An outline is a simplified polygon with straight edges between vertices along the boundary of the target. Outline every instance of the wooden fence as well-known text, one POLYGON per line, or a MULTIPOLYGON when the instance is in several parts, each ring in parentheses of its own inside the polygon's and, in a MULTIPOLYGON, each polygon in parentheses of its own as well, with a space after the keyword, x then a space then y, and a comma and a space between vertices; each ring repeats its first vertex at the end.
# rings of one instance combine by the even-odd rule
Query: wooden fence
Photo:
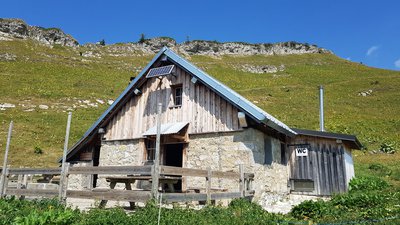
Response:
MULTIPOLYGON (((238 198, 243 197, 252 197, 254 193, 252 189, 252 182, 255 174, 244 172, 243 165, 239 165, 239 172, 225 172, 208 169, 206 170, 166 166, 160 166, 159 171, 155 171, 153 166, 117 166, 95 167, 91 166, 79 167, 71 167, 67 164, 63 173, 61 168, 6 168, 5 175, 0 184, 1 196, 9 195, 20 196, 47 197, 53 198, 58 196, 61 201, 67 198, 78 198, 102 200, 128 201, 131 202, 145 202, 152 198, 159 198, 159 187, 150 189, 157 191, 137 190, 99 189, 77 190, 68 190, 68 179, 69 175, 92 175, 96 174, 101 175, 122 175, 126 176, 134 174, 136 176, 147 176, 151 175, 152 179, 156 179, 160 177, 171 176, 194 177, 202 177, 206 180, 204 189, 205 193, 162 193, 162 202, 177 202, 200 201, 205 201, 209 203, 213 200, 238 198), (27 189, 27 176, 30 175, 60 175, 60 182, 58 188, 53 190, 45 189, 27 189), (225 191, 213 191, 211 183, 212 179, 220 179, 218 178, 237 180, 238 191, 233 192, 225 191), (18 177, 16 188, 9 188, 7 184, 9 179, 13 175, 18 177)), ((159 182, 152 182, 152 185, 157 184, 159 182)))

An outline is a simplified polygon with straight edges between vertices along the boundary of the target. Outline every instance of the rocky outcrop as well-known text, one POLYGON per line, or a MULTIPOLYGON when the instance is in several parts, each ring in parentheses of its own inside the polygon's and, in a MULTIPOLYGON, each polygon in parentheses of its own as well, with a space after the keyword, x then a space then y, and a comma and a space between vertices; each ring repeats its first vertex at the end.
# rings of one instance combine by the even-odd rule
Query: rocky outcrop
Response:
POLYGON ((30 27, 29 28, 29 34, 30 38, 34 39, 40 42, 51 45, 56 44, 58 44, 64 46, 75 47, 79 45, 79 44, 71 35, 65 34, 62 30, 55 28, 45 28, 34 26, 30 27))
POLYGON ((297 54, 314 53, 331 53, 330 51, 319 47, 315 45, 311 45, 306 43, 288 42, 276 43, 272 44, 268 43, 254 44, 239 42, 231 42, 221 43, 213 41, 192 41, 190 42, 186 42, 177 46, 180 52, 183 52, 189 54, 212 55, 279 55, 297 54))
POLYGON ((17 38, 27 39, 28 38, 39 41, 39 42, 50 45, 57 44, 64 46, 75 47, 80 45, 71 35, 66 34, 61 30, 57 28, 46 28, 35 26, 30 26, 26 24, 23 20, 17 19, 4 19, 0 18, 0 32, 1 36, 7 36, 17 38))
MULTIPOLYGON (((206 55, 210 56, 233 55, 285 55, 294 54, 317 53, 333 53, 329 50, 305 43, 292 42, 270 43, 263 43, 255 44, 239 42, 227 42, 223 43, 215 41, 206 41, 202 40, 188 41, 178 44, 174 39, 167 37, 157 37, 159 38, 146 39, 136 43, 126 43, 109 45, 103 46, 99 44, 89 44, 85 45, 85 51, 81 52, 83 57, 94 57, 99 58, 103 54, 107 54, 113 56, 125 56, 141 54, 153 54, 157 52, 164 46, 168 47, 184 55, 206 55), (96 52, 98 48, 102 48, 101 54, 96 52)), ((64 46, 76 47, 80 44, 71 36, 65 33, 61 30, 57 28, 44 28, 36 26, 30 26, 20 19, 0 19, 0 37, 4 37, 0 40, 7 40, 8 37, 19 38, 29 38, 48 45, 58 44, 64 46)))

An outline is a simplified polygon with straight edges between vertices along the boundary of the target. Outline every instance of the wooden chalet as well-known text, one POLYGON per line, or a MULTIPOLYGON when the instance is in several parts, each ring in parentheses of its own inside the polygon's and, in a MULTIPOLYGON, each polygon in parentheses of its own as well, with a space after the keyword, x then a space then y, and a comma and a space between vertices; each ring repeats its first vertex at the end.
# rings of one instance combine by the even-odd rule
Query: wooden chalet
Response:
MULTIPOLYGON (((238 171, 238 164, 243 164, 246 171, 254 173, 253 187, 257 196, 267 193, 294 193, 312 195, 329 195, 333 193, 346 191, 349 180, 354 174, 351 156, 351 149, 359 149, 360 145, 356 137, 347 135, 292 129, 172 51, 165 46, 136 77, 115 101, 88 130, 84 135, 68 152, 66 159, 74 165, 107 166, 113 165, 136 166, 152 164, 154 157, 156 126, 157 104, 162 102, 161 123, 161 142, 160 165, 202 169, 210 168, 225 171, 238 171), (302 150, 302 155, 295 152, 302 150)), ((82 177, 76 179, 76 188, 92 188, 106 185, 105 180, 98 176, 82 177)), ((194 179, 184 178, 174 186, 177 191, 184 192, 194 188, 204 181, 194 179)), ((211 184, 215 188, 225 187, 234 189, 238 187, 222 179, 217 179, 211 184)), ((137 188, 143 188, 138 184, 137 188)))

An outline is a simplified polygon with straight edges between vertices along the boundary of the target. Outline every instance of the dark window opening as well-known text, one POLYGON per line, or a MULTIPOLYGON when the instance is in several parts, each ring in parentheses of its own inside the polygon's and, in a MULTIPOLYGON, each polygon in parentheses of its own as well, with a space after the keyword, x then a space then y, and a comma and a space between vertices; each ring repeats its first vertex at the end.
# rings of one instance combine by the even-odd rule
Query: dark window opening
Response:
POLYGON ((153 161, 155 158, 155 151, 156 145, 154 140, 146 140, 146 154, 147 152, 146 160, 149 162, 153 162, 153 161))
POLYGON ((182 104, 182 97, 183 91, 181 83, 180 85, 174 85, 172 88, 173 100, 174 106, 181 106, 182 104))
POLYGON ((309 179, 291 179, 291 190, 297 192, 310 192, 314 191, 314 181, 309 179))
POLYGON ((287 162, 286 157, 286 150, 284 142, 283 144, 282 142, 280 147, 281 149, 281 163, 282 165, 286 165, 287 162))
POLYGON ((268 137, 264 139, 264 143, 265 157, 265 164, 267 164, 271 165, 273 160, 272 145, 272 143, 271 138, 268 137))

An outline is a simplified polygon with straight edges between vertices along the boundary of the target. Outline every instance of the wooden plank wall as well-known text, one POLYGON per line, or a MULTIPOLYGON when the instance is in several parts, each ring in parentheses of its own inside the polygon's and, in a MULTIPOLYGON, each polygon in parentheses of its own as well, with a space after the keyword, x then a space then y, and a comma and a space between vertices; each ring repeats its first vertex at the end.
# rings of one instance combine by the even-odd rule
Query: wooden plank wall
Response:
POLYGON ((144 132, 155 125, 157 97, 159 95, 163 104, 162 123, 186 122, 190 122, 188 133, 200 133, 238 130, 239 128, 237 113, 239 111, 233 106, 214 92, 198 81, 195 85, 191 81, 192 76, 180 68, 177 68, 176 72, 177 76, 168 75, 161 80, 161 84, 159 78, 151 78, 146 81, 141 88, 143 94, 131 98, 111 120, 106 128, 105 138, 108 140, 137 138, 144 132), (171 90, 171 85, 182 84, 183 91, 182 106, 178 107, 173 107, 173 102, 171 90))
POLYGON ((347 191, 346 170, 344 156, 345 147, 344 144, 339 144, 334 140, 314 137, 302 136, 298 136, 291 141, 291 144, 310 144, 311 149, 309 149, 308 156, 298 157, 295 156, 295 147, 290 147, 290 157, 289 161, 291 173, 290 176, 291 179, 310 179, 314 181, 314 192, 301 192, 298 194, 311 195, 322 195, 326 196, 335 193, 341 193, 347 191))

